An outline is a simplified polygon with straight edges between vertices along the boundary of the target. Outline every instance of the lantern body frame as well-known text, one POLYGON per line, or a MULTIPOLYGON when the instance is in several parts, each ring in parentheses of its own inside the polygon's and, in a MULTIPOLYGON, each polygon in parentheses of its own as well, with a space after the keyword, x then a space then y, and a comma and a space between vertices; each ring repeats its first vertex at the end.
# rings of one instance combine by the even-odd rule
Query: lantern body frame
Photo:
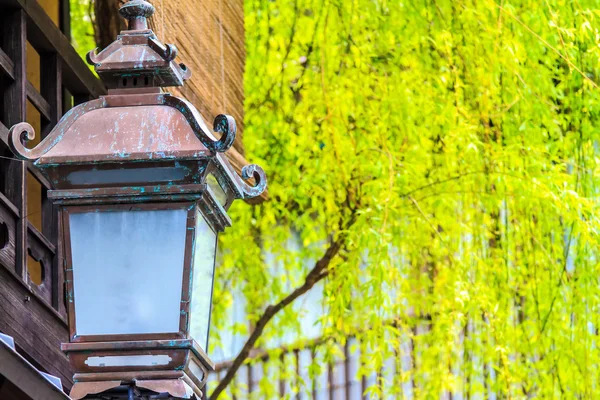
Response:
MULTIPOLYGON (((221 221, 227 218, 226 213, 207 185, 171 185, 150 187, 55 190, 49 192, 49 197, 60 207, 67 283, 70 342, 62 345, 62 349, 66 352, 76 372, 75 379, 82 380, 117 382, 110 380, 118 376, 135 376, 137 380, 156 380, 156 378, 186 378, 189 386, 200 388, 204 386, 208 370, 214 369, 214 365, 205 353, 205 343, 199 344, 190 334, 190 305, 194 294, 191 287, 194 274, 194 253, 198 218, 202 218, 215 235, 215 252, 218 231, 222 229, 221 221), (96 212, 135 212, 139 210, 186 210, 185 239, 181 287, 178 332, 169 332, 117 334, 78 335, 76 315, 77 300, 74 294, 77 282, 74 278, 74 269, 71 244, 70 216, 77 213, 96 212), (151 191, 150 195, 140 196, 151 191)), ((212 281, 209 295, 212 300, 212 281)), ((212 274, 216 270, 213 259, 212 274)), ((136 279, 124 275, 122 279, 136 279)), ((207 324, 210 320, 210 311, 207 324)))
MULTIPOLYGON (((106 204, 94 206, 90 205, 71 205, 62 207, 62 221, 65 255, 65 263, 67 267, 67 286, 69 314, 70 341, 74 343, 83 342, 92 342, 122 340, 162 340, 187 338, 189 330, 189 305, 191 301, 191 284, 194 272, 193 263, 195 241, 199 239, 196 235, 197 218, 204 218, 203 213, 197 211, 198 205, 193 202, 179 203, 181 202, 164 203, 127 203, 116 206, 112 204, 106 204), (161 332, 135 333, 117 333, 79 334, 77 324, 77 307, 76 288, 77 282, 74 275, 77 267, 74 263, 73 258, 70 217, 74 214, 96 212, 100 213, 117 212, 158 211, 173 211, 176 210, 185 210, 184 241, 181 247, 185 250, 182 258, 181 281, 179 288, 179 302, 180 306, 177 311, 178 318, 177 331, 170 330, 161 332)), ((119 279, 136 281, 136 277, 122 275, 119 279)), ((206 344, 202 342, 201 347, 205 348, 206 344)), ((214 271, 214 259, 213 261, 212 271, 214 271)), ((155 294, 160 297, 160 292, 155 294)), ((212 292, 208 297, 212 297, 212 292)))
MULTIPOLYGON (((70 343, 119 341, 124 341, 193 339, 190 335, 190 307, 193 295, 192 284, 195 271, 195 257, 196 241, 205 239, 197 235, 198 222, 200 217, 214 234, 214 252, 216 252, 218 233, 231 223, 225 210, 207 184, 192 184, 190 185, 160 185, 151 187, 101 188, 54 190, 48 192, 49 199, 60 208, 61 220, 61 234, 64 250, 64 263, 66 268, 67 302, 69 321, 70 343), (93 212, 121 212, 154 211, 160 210, 186 210, 184 251, 180 294, 179 323, 177 331, 145 333, 80 335, 77 331, 76 310, 77 305, 75 271, 76 267, 73 263, 72 237, 70 216, 74 214, 93 212)), ((206 350, 207 343, 199 343, 196 347, 206 350)), ((135 281, 136 277, 122 276, 121 278, 135 281)), ((215 261, 213 257, 211 267, 213 275, 215 268, 215 261)), ((212 283, 208 296, 212 299, 212 283)), ((210 323, 210 309, 207 323, 210 323)))
MULTIPOLYGON (((235 119, 226 115, 218 115, 214 120, 212 133, 194 106, 187 101, 164 92, 162 87, 179 86, 191 75, 185 65, 173 62, 178 52, 175 46, 162 44, 147 26, 146 19, 153 11, 152 5, 143 0, 131 0, 119 10, 129 21, 129 29, 122 32, 115 41, 99 53, 89 52, 88 59, 108 88, 107 95, 76 106, 65 114, 49 134, 32 150, 23 143, 34 138, 33 128, 27 123, 16 124, 9 132, 8 143, 15 156, 31 162, 50 183, 48 198, 59 210, 59 257, 65 264, 70 341, 61 345, 75 372, 71 398, 78 400, 92 394, 112 392, 125 384, 143 391, 169 394, 172 398, 185 399, 200 398, 208 373, 215 366, 206 354, 215 265, 217 235, 232 223, 226 212, 235 199, 249 199, 259 196, 266 189, 266 178, 263 170, 255 164, 244 166, 239 177, 222 153, 232 147, 236 132, 235 119), (177 312, 177 328, 164 332, 140 329, 138 333, 118 333, 110 327, 101 332, 88 331, 78 335, 77 316, 78 290, 93 290, 93 281, 84 285, 76 262, 88 262, 101 269, 102 262, 82 255, 81 243, 74 245, 71 216, 88 212, 117 212, 130 218, 138 210, 185 210, 183 242, 183 266, 175 272, 181 275, 181 289, 172 284, 171 312, 177 312), (210 287, 203 299, 204 336, 200 345, 192 336, 190 308, 194 299, 192 292, 195 274, 203 273, 210 287), (200 245, 200 217, 206 224, 204 231, 214 243, 214 248, 200 245), (194 251, 208 250, 213 260, 195 256, 194 251), (179 307, 174 306, 179 298, 179 307)), ((112 280, 126 280, 128 284, 143 284, 144 279, 114 270, 112 280)), ((104 315, 115 315, 115 300, 104 315)), ((124 259, 142 261, 127 253, 124 259)), ((113 263, 123 266, 125 261, 116 259, 113 263)))
POLYGON ((116 208, 112 205, 84 206, 67 206, 62 209, 65 256, 68 287, 70 314, 70 342, 89 342, 146 339, 173 339, 185 337, 185 319, 181 316, 186 310, 181 306, 189 300, 183 279, 184 273, 190 274, 189 249, 188 242, 193 240, 194 232, 186 229, 191 207, 187 204, 144 204, 116 208))

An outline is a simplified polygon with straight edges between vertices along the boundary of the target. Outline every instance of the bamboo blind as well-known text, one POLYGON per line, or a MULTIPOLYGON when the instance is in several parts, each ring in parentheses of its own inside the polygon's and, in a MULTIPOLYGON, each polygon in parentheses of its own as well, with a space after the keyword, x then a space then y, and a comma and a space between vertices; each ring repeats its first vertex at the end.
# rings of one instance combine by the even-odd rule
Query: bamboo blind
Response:
POLYGON ((230 114, 235 118, 238 126, 238 138, 233 146, 242 156, 244 152, 241 140, 243 128, 243 78, 245 58, 243 0, 153 0, 156 11, 151 20, 151 26, 162 42, 175 44, 179 50, 178 60, 184 63, 192 72, 192 76, 182 88, 178 88, 172 91, 193 102, 209 125, 217 114, 230 114))

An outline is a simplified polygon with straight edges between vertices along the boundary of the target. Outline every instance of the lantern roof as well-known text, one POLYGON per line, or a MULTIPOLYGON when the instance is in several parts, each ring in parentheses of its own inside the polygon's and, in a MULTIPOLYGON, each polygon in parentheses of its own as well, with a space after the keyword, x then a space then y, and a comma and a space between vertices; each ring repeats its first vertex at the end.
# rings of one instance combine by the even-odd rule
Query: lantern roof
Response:
POLYGON ((116 40, 100 53, 90 52, 88 57, 100 77, 109 88, 108 94, 77 106, 68 111, 50 133, 32 150, 23 144, 35 136, 33 128, 28 123, 21 123, 10 128, 9 145, 16 156, 34 163, 48 179, 54 189, 69 189, 85 187, 85 180, 98 182, 98 177, 89 174, 98 170, 119 172, 103 175, 103 187, 118 184, 143 184, 148 175, 138 173, 142 168, 158 168, 164 176, 163 184, 197 184, 202 182, 208 171, 218 169, 220 178, 238 198, 252 198, 260 195, 266 187, 266 178, 263 170, 257 165, 247 165, 242 170, 242 177, 238 176, 226 158, 220 155, 231 147, 235 139, 236 123, 232 116, 218 114, 211 130, 191 103, 163 91, 162 87, 180 85, 191 74, 186 67, 173 61, 177 53, 175 46, 161 44, 147 25, 146 19, 155 10, 151 4, 143 0, 131 0, 120 9, 121 15, 129 19, 129 29, 121 33, 116 40), (252 178, 255 184, 250 186, 245 180, 252 178), (90 172, 82 178, 82 169, 90 172), (164 175, 165 168, 174 173, 164 175))

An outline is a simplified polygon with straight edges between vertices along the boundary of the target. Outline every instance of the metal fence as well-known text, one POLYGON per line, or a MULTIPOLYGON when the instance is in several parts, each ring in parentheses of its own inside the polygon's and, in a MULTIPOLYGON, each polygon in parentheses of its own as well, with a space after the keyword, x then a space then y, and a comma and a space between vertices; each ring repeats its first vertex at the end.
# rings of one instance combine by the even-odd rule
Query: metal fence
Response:
MULTIPOLYGON (((381 370, 368 376, 359 375, 360 364, 369 363, 369 358, 364 354, 361 358, 361 346, 355 338, 349 338, 344 345, 320 341, 316 341, 300 348, 283 348, 254 356, 249 364, 242 366, 226 392, 232 399, 258 399, 275 398, 280 399, 355 400, 370 399, 369 388, 381 383, 385 379, 389 385, 400 379, 403 367, 401 358, 397 356, 389 358, 381 370)), ((220 363, 208 379, 208 394, 225 375, 231 362, 220 363)), ((400 394, 387 393, 384 398, 401 398, 400 394)), ((395 382, 399 392, 402 386, 399 382, 395 382)))

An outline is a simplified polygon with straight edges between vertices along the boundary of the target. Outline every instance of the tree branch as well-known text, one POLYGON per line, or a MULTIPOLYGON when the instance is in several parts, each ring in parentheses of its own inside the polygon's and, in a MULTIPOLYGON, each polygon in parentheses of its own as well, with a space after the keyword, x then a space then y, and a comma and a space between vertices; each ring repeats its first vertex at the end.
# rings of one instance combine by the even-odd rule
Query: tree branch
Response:
MULTIPOLYGON (((328 267, 332 260, 340 251, 347 237, 347 232, 343 231, 334 242, 332 242, 324 254, 316 263, 306 277, 304 283, 277 303, 270 305, 265 308, 264 312, 257 322, 254 329, 241 350, 229 368, 225 376, 211 394, 209 400, 216 400, 219 396, 233 380, 237 372, 249 355, 255 344, 262 334, 264 329, 268 323, 276 314, 295 300, 310 290, 316 283, 325 278, 328 274, 328 267)), ((353 224, 355 218, 352 218, 348 226, 353 224)))
POLYGON ((100 49, 104 49, 116 39, 120 31, 126 28, 125 20, 121 18, 118 12, 120 7, 125 3, 125 0, 95 0, 93 3, 94 14, 93 23, 96 44, 100 49))

